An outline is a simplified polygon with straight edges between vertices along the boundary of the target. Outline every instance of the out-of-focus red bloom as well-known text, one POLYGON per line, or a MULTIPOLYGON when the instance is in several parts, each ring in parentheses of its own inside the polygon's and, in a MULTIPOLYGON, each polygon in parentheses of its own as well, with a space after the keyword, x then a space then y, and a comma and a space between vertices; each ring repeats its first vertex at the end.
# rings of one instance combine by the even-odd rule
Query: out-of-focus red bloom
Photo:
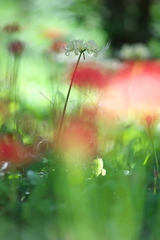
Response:
POLYGON ((76 157, 75 162, 77 159, 82 160, 86 159, 90 160, 90 158, 96 156, 97 152, 97 132, 95 126, 91 123, 85 121, 80 118, 76 118, 71 120, 70 120, 66 126, 63 129, 59 138, 58 147, 58 148, 64 155, 69 153, 70 155, 68 156, 76 157))
POLYGON ((25 145, 17 139, 14 135, 10 133, 5 133, 7 134, 3 134, 0 138, 0 162, 10 162, 18 166, 29 164, 36 161, 45 153, 48 148, 48 142, 45 138, 44 140, 42 139, 30 145, 25 145))
POLYGON ((65 49, 66 43, 62 41, 58 40, 57 40, 53 42, 50 49, 52 53, 53 52, 60 53, 61 52, 65 49))
POLYGON ((4 134, 0 139, 0 161, 11 162, 17 163, 21 161, 22 159, 23 151, 23 147, 21 143, 11 134, 4 134))
POLYGON ((143 117, 143 124, 145 122, 149 128, 150 127, 152 126, 150 125, 157 124, 159 121, 159 114, 156 112, 150 112, 149 114, 144 116, 143 114, 144 119, 143 117))
MULTIPOLYGON (((79 87, 99 88, 101 88, 107 85, 107 81, 108 77, 107 72, 104 71, 103 67, 94 63, 94 66, 90 64, 80 64, 77 69, 75 75, 73 84, 79 87)), ((70 79, 72 78, 73 74, 73 72, 72 71, 70 79)))
POLYGON ((96 106, 88 107, 90 106, 86 107, 88 106, 84 107, 83 107, 81 112, 81 116, 85 121, 94 122, 95 124, 97 116, 98 112, 98 110, 96 106))
POLYGON ((113 113, 118 113, 122 118, 126 117, 126 113, 130 112, 131 113, 137 113, 135 114, 145 113, 143 116, 160 110, 160 61, 138 61, 136 62, 126 62, 126 66, 121 70, 113 77, 109 87, 104 88, 103 94, 101 96, 99 104, 100 107, 105 110, 110 111, 113 113))
POLYGON ((20 31, 21 29, 19 25, 15 23, 11 24, 9 24, 4 26, 3 29, 4 32, 12 33, 20 31))
POLYGON ((149 127, 150 127, 151 123, 152 125, 152 120, 153 120, 152 116, 148 115, 146 117, 146 122, 149 127))
POLYGON ((21 41, 17 40, 18 41, 11 42, 8 47, 9 50, 13 55, 18 56, 22 54, 25 48, 24 42, 23 44, 21 41))

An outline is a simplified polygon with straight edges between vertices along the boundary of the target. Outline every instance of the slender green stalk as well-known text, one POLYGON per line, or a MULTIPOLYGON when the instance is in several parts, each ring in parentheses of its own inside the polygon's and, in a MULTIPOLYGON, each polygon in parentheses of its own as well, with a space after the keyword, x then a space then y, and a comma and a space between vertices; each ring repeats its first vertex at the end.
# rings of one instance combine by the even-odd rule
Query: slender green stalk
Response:
MULTIPOLYGON (((17 84, 18 76, 19 66, 20 58, 16 56, 14 58, 13 68, 13 72, 12 70, 10 82, 11 83, 10 88, 11 88, 10 90, 10 94, 11 102, 12 100, 15 104, 15 108, 17 104, 17 84)), ((14 118, 14 119, 16 130, 18 130, 17 121, 16 111, 15 109, 14 118)))
POLYGON ((77 68, 80 61, 80 59, 82 55, 83 51, 82 53, 81 51, 77 61, 72 77, 68 91, 65 102, 62 114, 60 121, 59 127, 58 129, 57 140, 55 145, 55 149, 56 148, 59 141, 59 139, 61 132, 64 120, 65 115, 68 102, 70 94, 74 79, 77 68))
MULTIPOLYGON (((7 54, 6 59, 6 69, 5 78, 8 84, 9 76, 10 62, 10 55, 7 54)), ((6 40, 7 44, 8 46, 9 44, 11 39, 11 35, 12 35, 9 31, 8 36, 6 40)))
POLYGON ((154 155, 155 159, 156 166, 157 168, 158 174, 159 176, 159 167, 158 160, 156 152, 154 145, 152 136, 150 126, 148 126, 148 130, 151 143, 154 155))
POLYGON ((157 192, 157 178, 158 178, 160 177, 159 172, 159 167, 158 160, 156 152, 154 145, 152 136, 151 132, 150 125, 146 125, 148 126, 148 130, 151 143, 152 149, 154 154, 155 162, 155 166, 156 164, 154 171, 154 194, 158 193, 157 192))

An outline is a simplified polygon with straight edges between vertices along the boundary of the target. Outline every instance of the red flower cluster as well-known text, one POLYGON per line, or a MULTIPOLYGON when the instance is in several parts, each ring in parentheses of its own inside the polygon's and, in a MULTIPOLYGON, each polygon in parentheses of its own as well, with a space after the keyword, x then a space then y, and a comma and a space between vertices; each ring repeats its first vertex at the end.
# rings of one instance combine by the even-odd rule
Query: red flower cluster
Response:
POLYGON ((25 145, 20 141, 19 141, 17 137, 10 133, 4 133, 6 134, 2 134, 0 138, 0 162, 9 162, 15 164, 15 165, 28 164, 37 160, 40 156, 44 154, 48 147, 48 141, 45 139, 41 139, 34 143, 30 145, 25 145))
POLYGON ((54 52, 58 52, 56 53, 62 52, 65 48, 66 43, 62 42, 64 41, 57 40, 53 42, 51 46, 51 51, 54 52))
POLYGON ((108 109, 116 113, 120 114, 125 112, 136 113, 145 113, 143 116, 160 110, 160 91, 159 93, 160 85, 160 61, 136 61, 134 62, 126 62, 126 66, 121 70, 115 74, 109 87, 104 89, 103 93, 100 100, 99 105, 104 109, 108 109))
POLYGON ((16 40, 18 41, 11 42, 8 47, 9 50, 13 55, 18 56, 22 54, 24 50, 25 46, 24 43, 20 42, 22 41, 16 40))
MULTIPOLYGON (((73 83, 79 87, 86 87, 101 88, 107 85, 107 80, 108 76, 107 74, 101 66, 97 65, 93 66, 90 64, 80 64, 75 74, 74 81, 73 83)), ((70 79, 71 77, 72 79, 73 73, 72 71, 70 79)))
POLYGON ((128 78, 130 82, 132 79, 139 78, 138 80, 140 81, 140 82, 144 80, 140 78, 143 77, 145 77, 149 75, 150 76, 156 79, 160 74, 160 61, 157 61, 151 60, 149 61, 126 61, 123 68, 119 71, 117 73, 114 77, 118 80, 121 81, 127 81, 127 77, 128 78))
POLYGON ((77 155, 75 156, 80 157, 80 161, 81 160, 91 157, 94 157, 97 153, 97 133, 96 128, 93 123, 92 123, 85 121, 81 118, 75 118, 71 120, 70 120, 66 126, 63 129, 59 138, 59 144, 58 149, 62 151, 64 154, 69 153, 67 152, 72 153, 71 156, 77 155))
POLYGON ((0 142, 0 161, 10 162, 14 162, 16 163, 20 162, 20 161, 22 157, 23 151, 23 147, 17 139, 16 140, 12 134, 6 134, 2 136, 1 135, 0 142))
POLYGON ((153 121, 152 116, 148 115, 146 117, 146 122, 149 128, 152 123, 152 119, 153 121))

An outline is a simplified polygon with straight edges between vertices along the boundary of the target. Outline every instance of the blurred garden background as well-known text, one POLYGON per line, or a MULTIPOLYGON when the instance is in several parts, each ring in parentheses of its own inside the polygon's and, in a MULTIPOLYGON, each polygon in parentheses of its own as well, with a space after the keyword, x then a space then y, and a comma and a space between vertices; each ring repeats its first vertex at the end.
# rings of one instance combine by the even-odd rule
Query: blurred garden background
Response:
MULTIPOLYGON (((19 30, 12 35, 13 39, 18 39, 24 42, 26 46, 25 53, 25 57, 22 62, 20 74, 22 74, 23 78, 19 78, 22 83, 21 93, 24 98, 30 101, 30 96, 34 97, 36 102, 46 102, 40 94, 35 94, 35 89, 41 92, 43 87, 43 93, 49 93, 46 84, 46 73, 50 71, 53 67, 49 65, 45 57, 45 51, 56 51, 54 44, 58 41, 68 42, 74 39, 80 39, 93 40, 101 47, 111 41, 110 49, 102 56, 107 59, 115 59, 114 64, 119 60, 144 59, 155 59, 160 57, 160 42, 159 44, 160 33, 159 26, 160 22, 159 1, 146 0, 142 1, 109 1, 102 0, 98 1, 94 0, 87 1, 83 0, 74 1, 50 1, 48 0, 44 2, 39 0, 33 2, 29 1, 7 0, 9 1, 1 1, 1 7, 0 11, 1 21, 1 60, 1 71, 4 75, 6 64, 5 59, 7 52, 7 41, 8 35, 3 28, 9 24, 19 24, 19 30), (32 62, 36 63, 36 68, 32 62), (35 75, 38 80, 35 80, 35 75)), ((69 61, 62 54, 58 59, 62 64, 69 61)), ((110 62, 109 60, 108 67, 110 62)))
POLYGON ((160 151, 160 2, 156 0, 58 0, 1 0, 0 5, 0 138, 0 239, 31 240, 92 240, 96 239, 131 240, 158 240, 160 232, 159 228, 160 204, 160 175, 159 171, 160 151))

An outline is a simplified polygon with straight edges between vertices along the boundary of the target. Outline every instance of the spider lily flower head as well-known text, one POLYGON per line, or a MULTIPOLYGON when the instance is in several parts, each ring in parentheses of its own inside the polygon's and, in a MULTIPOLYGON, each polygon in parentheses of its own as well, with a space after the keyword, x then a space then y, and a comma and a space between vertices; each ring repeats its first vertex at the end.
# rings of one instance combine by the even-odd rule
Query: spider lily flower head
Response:
POLYGON ((2 30, 4 31, 2 32, 12 33, 20 31, 21 29, 19 25, 15 23, 11 24, 9 24, 4 26, 2 30))
POLYGON ((135 43, 137 44, 131 44, 133 45, 128 44, 124 44, 119 52, 119 57, 124 60, 124 59, 126 60, 130 60, 134 59, 136 60, 141 59, 139 60, 149 59, 151 56, 151 52, 149 50, 144 44, 140 43, 135 43))
POLYGON ((107 50, 110 44, 109 42, 103 49, 99 49, 95 42, 92 40, 87 41, 85 40, 73 40, 67 44, 65 50, 65 52, 66 56, 70 55, 71 52, 74 52, 76 56, 77 55, 87 52, 88 56, 96 56, 94 57, 98 56, 98 53, 102 51, 107 50))
POLYGON ((16 41, 14 41, 9 44, 8 48, 11 53, 16 56, 18 56, 22 54, 25 48, 25 47, 24 43, 18 40, 16 41))
POLYGON ((55 42, 54 40, 50 48, 50 52, 55 53, 61 53, 65 47, 66 45, 67 44, 63 41, 59 40, 55 40, 55 42))
POLYGON ((159 122, 160 116, 159 111, 151 111, 153 112, 149 111, 151 112, 146 113, 146 115, 144 114, 142 115, 143 119, 143 125, 144 123, 144 119, 146 123, 146 124, 149 128, 153 125, 158 126, 159 129, 159 122))
POLYGON ((152 125, 152 120, 153 120, 152 116, 148 115, 146 117, 146 122, 149 127, 150 127, 151 123, 152 125))

